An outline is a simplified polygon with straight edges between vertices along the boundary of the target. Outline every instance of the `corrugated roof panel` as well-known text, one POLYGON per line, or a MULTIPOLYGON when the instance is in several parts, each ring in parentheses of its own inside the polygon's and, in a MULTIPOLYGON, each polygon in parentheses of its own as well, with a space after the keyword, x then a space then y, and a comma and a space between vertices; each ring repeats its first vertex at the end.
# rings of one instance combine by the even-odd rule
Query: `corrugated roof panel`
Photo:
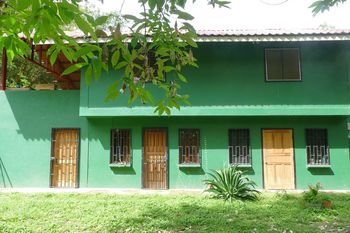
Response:
MULTIPOLYGON (((318 28, 318 29, 252 29, 246 29, 209 30, 197 30, 198 37, 195 41, 202 42, 260 42, 279 41, 283 42, 294 41, 350 41, 350 29, 322 29, 318 28)), ((79 30, 77 31, 65 32, 70 36, 76 39, 79 43, 89 42, 92 38, 85 37, 83 33, 79 30)), ((104 42, 108 40, 108 38, 100 38, 100 42, 104 42)), ((46 42, 46 44, 50 44, 50 42, 46 42)))

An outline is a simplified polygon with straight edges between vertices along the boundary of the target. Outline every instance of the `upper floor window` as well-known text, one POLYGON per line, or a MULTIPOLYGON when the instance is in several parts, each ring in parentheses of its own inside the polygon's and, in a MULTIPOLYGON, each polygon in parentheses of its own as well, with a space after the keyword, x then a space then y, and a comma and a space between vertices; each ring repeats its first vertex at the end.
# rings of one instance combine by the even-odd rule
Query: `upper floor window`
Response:
POLYGON ((236 165, 234 164, 243 165, 251 165, 250 143, 249 140, 249 129, 230 129, 229 132, 229 161, 231 165, 236 165))
POLYGON ((131 130, 129 129, 113 129, 111 130, 110 159, 110 164, 113 165, 130 166, 131 164, 131 130))
POLYGON ((179 134, 179 164, 182 165, 200 165, 200 133, 199 129, 180 129, 179 134))
POLYGON ((330 165, 329 149, 328 142, 327 130, 325 129, 306 129, 306 142, 307 160, 307 164, 310 165, 330 165))
POLYGON ((298 48, 269 48, 265 50, 265 55, 266 77, 266 81, 300 81, 301 79, 300 65, 299 50, 298 48))

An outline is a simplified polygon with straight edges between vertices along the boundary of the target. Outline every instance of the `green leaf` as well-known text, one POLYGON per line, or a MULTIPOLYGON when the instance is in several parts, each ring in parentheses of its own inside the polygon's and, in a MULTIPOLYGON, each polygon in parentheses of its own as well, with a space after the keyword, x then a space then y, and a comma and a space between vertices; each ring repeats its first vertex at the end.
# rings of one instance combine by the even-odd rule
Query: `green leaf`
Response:
POLYGON ((137 36, 133 36, 131 40, 130 44, 134 49, 137 45, 138 41, 139 38, 137 36))
POLYGON ((194 33, 196 33, 196 31, 194 27, 189 23, 185 22, 183 22, 184 26, 190 31, 194 33))
POLYGON ((185 76, 180 73, 177 73, 177 74, 179 78, 182 82, 187 83, 187 78, 186 80, 185 76))
POLYGON ((55 63, 59 53, 60 53, 60 50, 57 48, 54 50, 53 51, 50 55, 50 64, 53 65, 55 63))
POLYGON ((180 34, 180 38, 182 39, 188 44, 193 47, 197 48, 198 46, 196 42, 195 42, 193 38, 190 34, 186 33, 187 34, 180 34))
POLYGON ((162 9, 165 3, 165 0, 157 0, 157 7, 159 10, 162 9))
POLYGON ((171 115, 171 112, 169 107, 165 107, 164 109, 165 113, 169 116, 171 115))
POLYGON ((76 15, 75 18, 74 17, 76 23, 80 30, 81 29, 84 33, 86 35, 87 35, 93 31, 93 29, 90 24, 79 15, 76 15))
POLYGON ((17 2, 16 0, 17 6, 17 10, 22 11, 28 8, 31 4, 31 0, 18 0, 17 2))
POLYGON ((123 61, 119 63, 115 68, 117 70, 118 70, 126 66, 127 65, 129 64, 125 61, 123 61))
POLYGON ((100 29, 97 29, 95 32, 96 36, 100 38, 107 38, 108 36, 106 32, 100 29))
POLYGON ((113 84, 108 87, 107 92, 107 97, 106 95, 105 101, 114 100, 120 95, 120 91, 118 89, 120 81, 121 80, 118 80, 113 83, 113 84))
POLYGON ((177 8, 175 11, 174 9, 174 14, 178 15, 178 18, 186 20, 193 20, 194 18, 192 15, 186 12, 178 10, 177 8))
POLYGON ((71 65, 71 66, 64 70, 65 71, 61 74, 64 75, 62 76, 70 74, 78 70, 87 65, 86 63, 78 63, 71 65))
POLYGON ((100 78, 102 70, 102 62, 100 58, 95 58, 91 60, 93 61, 92 62, 94 77, 96 80, 100 78))
POLYGON ((111 62, 112 62, 113 67, 116 66, 119 60, 120 56, 120 51, 118 50, 114 52, 112 56, 111 62))
POLYGON ((87 85, 90 85, 92 77, 92 74, 93 70, 92 65, 89 65, 86 70, 84 74, 85 81, 87 85))
POLYGON ((148 0, 148 4, 151 10, 153 10, 155 7, 157 3, 157 0, 148 0))
POLYGON ((133 15, 123 15, 123 18, 127 20, 131 20, 135 22, 139 22, 142 20, 133 15))
POLYGON ((94 45, 87 45, 83 47, 82 47, 77 50, 73 56, 73 60, 76 60, 81 57, 88 54, 100 49, 100 48, 94 45))
POLYGON ((185 8, 186 0, 178 0, 176 3, 177 5, 183 8, 185 8))
POLYGON ((106 23, 109 17, 110 16, 101 16, 97 18, 96 17, 95 24, 98 25, 102 25, 106 23))
POLYGON ((167 72, 167 73, 172 71, 176 69, 172 66, 164 66, 164 71, 167 72))

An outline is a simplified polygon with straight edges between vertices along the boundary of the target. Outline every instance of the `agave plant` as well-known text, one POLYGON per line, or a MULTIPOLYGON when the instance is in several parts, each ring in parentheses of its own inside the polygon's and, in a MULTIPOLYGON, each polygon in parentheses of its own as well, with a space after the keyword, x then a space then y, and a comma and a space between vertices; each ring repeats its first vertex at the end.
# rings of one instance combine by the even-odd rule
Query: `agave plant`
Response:
POLYGON ((250 180, 248 177, 244 177, 242 171, 238 170, 237 165, 233 166, 224 168, 217 171, 214 170, 210 173, 207 174, 213 178, 211 179, 204 180, 204 183, 209 187, 205 191, 213 194, 217 198, 223 199, 226 201, 232 201, 236 199, 243 200, 256 200, 260 192, 255 189, 256 185, 254 181, 250 180))

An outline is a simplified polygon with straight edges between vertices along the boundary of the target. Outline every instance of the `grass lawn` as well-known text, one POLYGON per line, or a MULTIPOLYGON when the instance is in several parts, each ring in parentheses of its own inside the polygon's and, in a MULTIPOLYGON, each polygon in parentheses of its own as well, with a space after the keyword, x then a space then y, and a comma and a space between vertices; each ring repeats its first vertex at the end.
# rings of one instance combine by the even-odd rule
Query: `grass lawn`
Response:
POLYGON ((305 205, 300 195, 272 194, 264 195, 258 202, 241 202, 227 203, 201 195, 131 195, 99 194, 34 194, 12 193, 0 193, 0 232, 309 232, 350 232, 350 194, 332 194, 331 198, 334 205, 334 209, 322 209, 305 205))

